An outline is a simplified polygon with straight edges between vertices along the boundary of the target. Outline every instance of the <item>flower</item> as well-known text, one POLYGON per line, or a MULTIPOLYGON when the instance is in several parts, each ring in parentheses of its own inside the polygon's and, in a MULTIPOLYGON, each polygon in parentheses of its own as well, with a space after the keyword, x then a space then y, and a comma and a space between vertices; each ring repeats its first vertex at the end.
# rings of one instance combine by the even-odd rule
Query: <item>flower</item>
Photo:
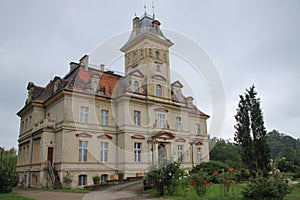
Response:
POLYGON ((190 188, 190 183, 188 183, 187 187, 190 188))
POLYGON ((209 184, 206 180, 205 182, 205 186, 208 187, 209 185, 209 184))
POLYGON ((213 174, 216 175, 218 174, 218 171, 215 170, 213 174))
POLYGON ((196 181, 194 181, 193 185, 195 188, 197 184, 196 181))
POLYGON ((231 173, 235 170, 233 168, 229 168, 229 172, 231 173))
POLYGON ((202 179, 199 177, 196 179, 199 181, 202 179))

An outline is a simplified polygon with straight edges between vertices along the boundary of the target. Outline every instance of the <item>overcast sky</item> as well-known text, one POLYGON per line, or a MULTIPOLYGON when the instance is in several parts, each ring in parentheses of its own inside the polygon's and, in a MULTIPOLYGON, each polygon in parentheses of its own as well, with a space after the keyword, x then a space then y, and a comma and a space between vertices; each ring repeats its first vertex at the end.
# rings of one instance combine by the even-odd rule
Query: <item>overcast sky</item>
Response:
MULTIPOLYGON (((275 129, 297 138, 300 137, 300 36, 300 0, 225 0, 162 1, 154 0, 156 18, 162 23, 162 28, 175 31, 191 39, 205 50, 213 62, 222 80, 226 97, 225 105, 226 109, 224 127, 218 135, 224 138, 233 138, 235 121, 234 117, 239 99, 238 95, 244 93, 245 89, 254 84, 260 98, 266 127, 268 131, 275 129)), ((15 115, 24 105, 27 94, 26 88, 29 81, 33 81, 37 85, 44 86, 57 75, 64 76, 69 70, 69 62, 73 61, 77 62, 83 55, 88 54, 100 44, 107 39, 130 30, 135 13, 140 17, 144 12, 144 4, 146 4, 148 13, 152 14, 151 1, 141 0, 131 0, 123 1, 111 0, 77 1, 69 0, 53 1, 29 0, 25 1, 9 0, 0 0, 0 56, 1 78, 0 119, 1 123, 0 140, 0 145, 8 148, 17 146, 17 142, 19 130, 19 118, 15 115)), ((196 103, 203 111, 210 115, 212 111, 209 91, 204 91, 201 99, 197 99, 196 103)), ((175 55, 171 56, 172 65, 177 66, 181 64, 175 55)), ((118 46, 123 45, 125 41, 118 46)))

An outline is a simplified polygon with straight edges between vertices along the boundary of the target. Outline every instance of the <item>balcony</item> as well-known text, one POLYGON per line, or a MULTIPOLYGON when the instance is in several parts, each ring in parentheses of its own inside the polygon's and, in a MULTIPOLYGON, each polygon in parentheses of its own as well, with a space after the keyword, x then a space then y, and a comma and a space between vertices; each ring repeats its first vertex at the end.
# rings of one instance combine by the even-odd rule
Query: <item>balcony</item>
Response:
POLYGON ((45 119, 41 121, 34 124, 33 129, 33 131, 36 131, 44 128, 48 128, 55 129, 56 125, 56 120, 54 119, 45 119))

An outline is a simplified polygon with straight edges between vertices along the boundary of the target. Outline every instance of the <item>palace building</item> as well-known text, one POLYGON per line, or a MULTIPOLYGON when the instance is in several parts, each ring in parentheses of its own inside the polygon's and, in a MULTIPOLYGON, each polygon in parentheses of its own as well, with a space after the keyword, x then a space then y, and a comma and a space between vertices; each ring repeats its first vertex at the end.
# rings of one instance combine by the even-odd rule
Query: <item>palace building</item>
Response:
POLYGON ((159 21, 145 13, 142 17, 134 17, 133 22, 133 27, 128 40, 120 49, 124 54, 124 75, 105 69, 104 65, 97 67, 89 65, 89 55, 83 56, 78 63, 71 62, 69 72, 63 77, 56 77, 44 87, 40 87, 29 81, 27 88, 28 94, 24 107, 16 114, 20 117, 20 126, 17 170, 24 187, 53 187, 64 184, 64 177, 72 178, 71 187, 75 188, 93 184, 93 176, 99 176, 103 180, 115 179, 118 172, 123 172, 125 177, 143 176, 151 164, 157 164, 163 156, 168 159, 181 161, 184 168, 189 169, 201 162, 209 161, 209 152, 206 120, 210 117, 198 109, 193 103, 193 96, 185 97, 182 93, 183 86, 179 80, 171 82, 170 71, 169 48, 174 44, 162 33, 159 21))

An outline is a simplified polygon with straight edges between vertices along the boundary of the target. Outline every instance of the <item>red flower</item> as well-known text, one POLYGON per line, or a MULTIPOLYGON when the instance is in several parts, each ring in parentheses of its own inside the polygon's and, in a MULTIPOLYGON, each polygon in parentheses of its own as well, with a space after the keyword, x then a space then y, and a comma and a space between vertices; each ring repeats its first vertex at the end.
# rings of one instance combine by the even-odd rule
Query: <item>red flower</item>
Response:
POLYGON ((208 187, 209 185, 209 184, 206 180, 205 182, 205 186, 208 187))
POLYGON ((218 171, 214 171, 214 173, 212 174, 217 175, 218 173, 218 171))
POLYGON ((233 168, 229 168, 229 172, 231 173, 235 170, 233 168))
POLYGON ((190 183, 188 183, 187 187, 190 188, 190 183))
POLYGON ((196 179, 199 181, 202 179, 199 177, 196 179))
POLYGON ((194 181, 193 185, 195 188, 197 184, 196 181, 194 181))

